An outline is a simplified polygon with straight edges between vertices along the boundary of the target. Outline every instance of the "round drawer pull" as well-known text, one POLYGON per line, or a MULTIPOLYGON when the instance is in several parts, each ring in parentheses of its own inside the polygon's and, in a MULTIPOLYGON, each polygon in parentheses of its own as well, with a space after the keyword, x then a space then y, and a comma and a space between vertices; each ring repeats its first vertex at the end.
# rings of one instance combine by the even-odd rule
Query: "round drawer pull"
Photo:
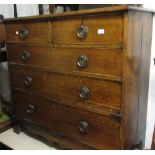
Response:
POLYGON ((81 39, 87 38, 86 37, 88 33, 88 28, 86 26, 82 25, 78 28, 77 32, 77 36, 81 39))
POLYGON ((26 39, 27 38, 29 33, 28 30, 29 29, 23 28, 19 31, 19 32, 21 39, 26 39))
POLYGON ((31 56, 31 54, 26 50, 25 50, 22 55, 22 60, 25 62, 29 60, 31 56))
POLYGON ((90 127, 88 123, 85 121, 80 121, 79 126, 79 131, 84 134, 86 134, 90 131, 90 127))
POLYGON ((78 67, 82 68, 86 67, 88 63, 88 58, 86 57, 88 56, 82 55, 78 57, 77 62, 77 66, 80 66, 78 67))
POLYGON ((32 104, 28 105, 27 109, 26 110, 27 113, 31 114, 35 112, 35 108, 34 105, 30 105, 32 104))
POLYGON ((32 78, 30 76, 26 76, 24 83, 26 86, 30 86, 32 83, 32 78))
POLYGON ((80 98, 85 99, 87 99, 88 98, 90 94, 90 91, 87 87, 83 86, 85 87, 81 87, 79 93, 80 98))

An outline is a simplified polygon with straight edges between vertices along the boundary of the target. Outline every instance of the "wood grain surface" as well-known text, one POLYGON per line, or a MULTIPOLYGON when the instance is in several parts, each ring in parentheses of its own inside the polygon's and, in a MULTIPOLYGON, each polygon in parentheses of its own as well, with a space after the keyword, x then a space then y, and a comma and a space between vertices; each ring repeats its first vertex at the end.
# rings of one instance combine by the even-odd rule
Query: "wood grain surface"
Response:
POLYGON ((67 13, 32 17, 27 17, 15 19, 8 19, 4 20, 6 32, 7 51, 9 62, 10 78, 15 116, 19 119, 17 126, 21 126, 23 130, 37 137, 40 137, 50 143, 55 143, 60 146, 71 149, 126 149, 143 148, 145 139, 147 103, 151 45, 153 11, 127 6, 119 6, 110 8, 81 11, 75 11, 67 13), (84 135, 80 133, 78 126, 81 120, 86 121, 90 126, 91 131, 84 135), (22 40, 16 34, 23 26, 27 27, 29 31, 29 35, 26 39, 22 40), (80 69, 77 65, 77 58, 82 55, 86 56, 88 60, 86 67, 80 69), (77 30, 81 26, 87 26, 88 32, 84 39, 79 39, 77 35, 77 30), (83 87, 87 87, 90 91, 88 98, 82 100, 79 96, 79 90, 83 87), (29 105, 34 105, 37 110, 32 115, 25 112, 29 105), (21 60, 25 49, 30 53, 30 58, 26 61, 21 60), (26 76, 31 77, 33 82, 28 86, 24 86, 26 76), (104 30, 104 34, 98 34, 98 30, 104 30))

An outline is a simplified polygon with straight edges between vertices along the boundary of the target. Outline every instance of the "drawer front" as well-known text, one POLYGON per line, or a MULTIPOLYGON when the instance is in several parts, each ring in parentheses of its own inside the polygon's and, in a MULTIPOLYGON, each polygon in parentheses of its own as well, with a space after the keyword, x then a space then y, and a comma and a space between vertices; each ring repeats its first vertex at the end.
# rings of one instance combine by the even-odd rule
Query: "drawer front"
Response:
POLYGON ((13 91, 13 100, 16 114, 23 118, 34 122, 40 125, 56 132, 59 136, 71 138, 75 139, 81 142, 89 145, 98 149, 120 149, 120 122, 117 120, 108 117, 103 115, 99 115, 92 113, 72 108, 49 101, 37 96, 26 94, 22 92, 17 91, 13 91))
POLYGON ((113 107, 120 108, 121 90, 121 84, 119 83, 108 81, 101 80, 90 78, 70 75, 58 73, 38 71, 31 68, 18 66, 14 67, 10 65, 11 82, 11 86, 16 88, 20 88, 29 91, 33 91, 40 94, 54 98, 63 100, 68 99, 78 102, 73 104, 78 104, 83 106, 90 107, 95 105, 97 107, 103 109, 102 106, 108 106, 113 107))
POLYGON ((83 48, 77 49, 79 48, 54 48, 38 46, 34 47, 35 46, 26 46, 23 44, 8 44, 8 61, 13 63, 17 63, 30 65, 45 68, 62 71, 67 71, 89 73, 94 74, 107 75, 121 77, 122 75, 122 58, 123 52, 122 54, 122 49, 99 49, 83 48), (27 56, 26 54, 27 51, 27 56))
POLYGON ((7 24, 5 25, 6 37, 6 41, 9 42, 26 42, 39 43, 43 43, 47 44, 49 41, 51 36, 49 35, 48 28, 48 22, 28 22, 24 23, 19 23, 7 24))
POLYGON ((54 44, 69 44, 67 45, 74 44, 93 44, 98 45, 103 44, 101 45, 112 44, 121 44, 122 42, 122 29, 123 31, 122 24, 122 16, 120 15, 108 15, 110 16, 105 16, 95 17, 74 19, 56 20, 58 21, 53 22, 53 26, 54 30, 53 29, 54 40, 54 44))

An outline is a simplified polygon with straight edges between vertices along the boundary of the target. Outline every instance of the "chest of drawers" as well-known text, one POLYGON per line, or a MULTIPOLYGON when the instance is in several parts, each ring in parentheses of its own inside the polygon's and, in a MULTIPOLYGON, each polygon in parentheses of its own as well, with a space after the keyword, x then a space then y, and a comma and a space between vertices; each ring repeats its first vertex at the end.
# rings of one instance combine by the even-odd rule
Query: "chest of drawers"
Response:
POLYGON ((4 24, 10 75, 10 79, 12 95, 13 108, 15 119, 15 126, 26 132, 51 144, 60 146, 71 149, 132 149, 137 146, 144 147, 146 122, 147 102, 149 78, 149 71, 152 31, 152 26, 153 12, 147 10, 124 6, 120 7, 108 8, 74 12, 33 17, 29 17, 14 19, 5 19, 4 24))

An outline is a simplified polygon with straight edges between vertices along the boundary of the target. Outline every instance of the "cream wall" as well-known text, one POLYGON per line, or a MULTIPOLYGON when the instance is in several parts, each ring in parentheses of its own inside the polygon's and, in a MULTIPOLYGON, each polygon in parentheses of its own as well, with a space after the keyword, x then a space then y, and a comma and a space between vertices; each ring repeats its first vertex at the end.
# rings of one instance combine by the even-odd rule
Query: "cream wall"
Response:
MULTIPOLYGON (((152 46, 151 59, 150 78, 149 91, 148 102, 148 108, 147 119, 147 123, 146 138, 145 145, 148 149, 150 147, 151 143, 150 139, 152 139, 153 132, 155 124, 155 67, 154 63, 153 58, 155 58, 155 17, 154 15, 153 26, 153 31, 152 46)), ((149 3, 148 4, 144 4, 144 7, 149 8, 155 10, 155 6, 149 3)))
POLYGON ((14 16, 14 9, 12 4, 0 4, 0 14, 3 14, 5 18, 15 17, 14 16))

